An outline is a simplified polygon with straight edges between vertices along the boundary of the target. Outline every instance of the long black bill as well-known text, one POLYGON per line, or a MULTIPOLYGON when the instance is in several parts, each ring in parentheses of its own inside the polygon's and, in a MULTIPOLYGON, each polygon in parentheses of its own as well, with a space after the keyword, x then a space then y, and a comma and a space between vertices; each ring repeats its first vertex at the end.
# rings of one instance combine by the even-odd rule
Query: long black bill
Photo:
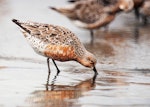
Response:
POLYGON ((98 73, 95 66, 94 66, 93 70, 95 73, 96 76, 98 73))

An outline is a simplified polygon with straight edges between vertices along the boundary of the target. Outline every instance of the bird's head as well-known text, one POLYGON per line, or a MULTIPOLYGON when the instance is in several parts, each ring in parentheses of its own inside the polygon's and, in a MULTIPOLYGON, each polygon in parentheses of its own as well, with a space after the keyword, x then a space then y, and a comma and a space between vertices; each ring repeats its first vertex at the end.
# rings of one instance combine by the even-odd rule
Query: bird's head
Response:
POLYGON ((97 62, 97 61, 94 55, 91 53, 87 51, 88 52, 84 52, 86 53, 81 57, 77 59, 79 63, 80 63, 84 66, 90 68, 92 68, 96 74, 97 72, 97 71, 95 67, 95 66, 97 62))

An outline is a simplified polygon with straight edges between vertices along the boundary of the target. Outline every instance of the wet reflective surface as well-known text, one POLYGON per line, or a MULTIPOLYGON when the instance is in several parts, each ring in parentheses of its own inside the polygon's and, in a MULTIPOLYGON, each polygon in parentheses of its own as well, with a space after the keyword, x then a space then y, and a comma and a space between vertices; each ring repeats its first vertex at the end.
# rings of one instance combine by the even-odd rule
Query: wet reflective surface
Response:
POLYGON ((114 21, 110 25, 108 33, 100 29, 95 31, 94 44, 90 45, 90 33, 86 30, 80 29, 75 26, 66 18, 59 14, 49 10, 47 6, 58 6, 67 4, 65 0, 57 0, 53 1, 49 0, 42 1, 38 0, 0 0, 0 64, 0 107, 149 107, 150 105, 150 41, 150 25, 144 26, 139 22, 137 21, 132 13, 124 14, 126 13, 119 14, 114 21), (77 34, 87 49, 96 55, 98 62, 96 66, 99 75, 95 76, 92 70, 84 67, 77 63, 72 61, 68 62, 56 62, 61 70, 60 74, 56 77, 56 69, 52 62, 50 67, 52 71, 49 78, 46 62, 46 58, 40 56, 35 53, 25 40, 18 28, 11 21, 12 18, 20 19, 24 21, 28 20, 46 23, 50 23, 58 25, 62 25, 71 29, 75 33, 77 34))

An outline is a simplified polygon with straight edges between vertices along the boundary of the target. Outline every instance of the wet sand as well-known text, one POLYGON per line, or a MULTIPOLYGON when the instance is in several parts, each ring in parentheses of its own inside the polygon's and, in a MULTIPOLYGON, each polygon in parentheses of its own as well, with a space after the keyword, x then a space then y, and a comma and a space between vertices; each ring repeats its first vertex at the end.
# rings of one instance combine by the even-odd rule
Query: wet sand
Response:
POLYGON ((0 78, 0 107, 149 107, 150 105, 150 48, 150 24, 146 26, 142 26, 134 17, 133 13, 123 14, 117 16, 117 17, 110 25, 109 31, 107 33, 101 29, 95 31, 94 42, 93 46, 90 43, 90 33, 86 30, 80 29, 73 25, 68 19, 61 15, 49 10, 47 6, 58 6, 67 4, 65 0, 46 1, 34 0, 26 0, 22 1, 18 0, 0 0, 1 4, 3 8, 0 7, 0 12, 5 14, 0 14, 0 78), (56 70, 51 61, 51 70, 52 72, 48 80, 48 71, 46 63, 46 58, 40 56, 35 53, 25 40, 17 27, 11 21, 12 18, 16 18, 24 21, 29 20, 46 23, 50 23, 64 26, 69 28, 78 35, 78 36, 84 44, 87 49, 96 55, 98 62, 96 66, 99 73, 98 77, 94 77, 94 71, 84 67, 77 63, 72 61, 68 62, 56 62, 61 70, 60 74, 56 77, 56 70))

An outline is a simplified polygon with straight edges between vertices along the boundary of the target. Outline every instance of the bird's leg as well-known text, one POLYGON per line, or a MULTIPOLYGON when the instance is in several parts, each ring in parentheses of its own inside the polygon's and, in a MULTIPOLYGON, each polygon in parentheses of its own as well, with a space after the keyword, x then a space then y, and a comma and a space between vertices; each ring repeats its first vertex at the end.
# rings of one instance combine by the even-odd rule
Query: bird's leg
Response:
POLYGON ((49 83, 50 73, 48 73, 48 75, 46 85, 46 91, 50 90, 49 89, 48 85, 49 87, 49 83))
POLYGON ((138 43, 139 35, 139 26, 137 24, 134 28, 134 34, 135 42, 138 43))
POLYGON ((143 23, 145 25, 147 25, 147 17, 145 16, 142 17, 143 23))
POLYGON ((46 86, 46 90, 48 91, 49 80, 51 71, 50 71, 49 58, 47 58, 48 71, 48 74, 46 86))
POLYGON ((60 71, 54 60, 52 59, 53 62, 57 70, 57 76, 60 72, 60 71))
POLYGON ((50 74, 51 71, 50 70, 49 59, 50 58, 47 58, 47 62, 48 68, 48 73, 50 74))
POLYGON ((90 30, 91 40, 91 45, 93 45, 94 39, 94 34, 93 30, 90 30))
POLYGON ((146 16, 143 14, 141 14, 141 18, 142 24, 143 26, 147 25, 147 21, 148 21, 146 16))
POLYGON ((58 72, 54 77, 51 84, 51 91, 54 90, 55 86, 55 82, 58 75, 58 72))
POLYGON ((140 14, 139 13, 139 9, 137 8, 136 7, 134 12, 135 12, 136 19, 139 20, 140 14))

